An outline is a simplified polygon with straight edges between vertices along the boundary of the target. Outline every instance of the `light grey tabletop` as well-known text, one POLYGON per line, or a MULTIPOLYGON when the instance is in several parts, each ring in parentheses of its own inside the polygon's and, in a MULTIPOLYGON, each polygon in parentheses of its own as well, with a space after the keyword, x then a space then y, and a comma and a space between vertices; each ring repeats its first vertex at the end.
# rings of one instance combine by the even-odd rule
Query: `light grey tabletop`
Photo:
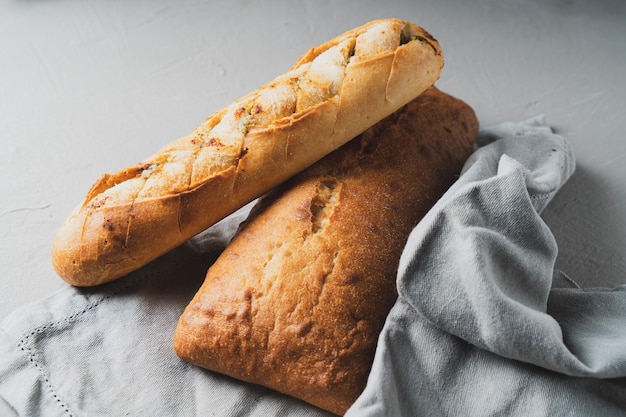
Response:
POLYGON ((0 0, 0 277, 0 320, 17 307, 44 297, 65 285, 54 273, 49 260, 50 245, 57 228, 98 177, 136 163, 170 141, 192 130, 207 116, 287 70, 303 51, 351 28, 381 17, 403 17, 425 27, 442 45, 446 63, 437 86, 471 104, 483 125, 509 120, 516 121, 543 114, 556 131, 572 141, 578 159, 577 171, 542 215, 553 231, 560 249, 557 266, 584 286, 611 286, 626 282, 626 93, 626 2, 605 0, 379 1, 328 1, 324 0, 255 2, 246 0, 211 1, 189 0, 80 1, 76 0, 38 1, 0 0))

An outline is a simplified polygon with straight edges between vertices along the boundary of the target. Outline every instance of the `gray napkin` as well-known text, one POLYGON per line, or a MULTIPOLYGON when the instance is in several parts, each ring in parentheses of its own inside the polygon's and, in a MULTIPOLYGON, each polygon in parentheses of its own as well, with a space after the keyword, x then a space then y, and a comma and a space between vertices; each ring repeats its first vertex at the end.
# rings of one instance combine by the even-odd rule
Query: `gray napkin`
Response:
POLYGON ((402 257, 397 279, 399 299, 389 315, 382 333, 366 390, 349 411, 348 416, 622 416, 626 410, 626 287, 582 289, 561 272, 553 270, 557 251, 556 241, 539 214, 574 170, 574 154, 565 139, 552 133, 541 117, 521 123, 506 123, 481 131, 477 150, 467 162, 461 177, 412 232, 402 257))
MULTIPOLYGON (((626 405, 626 367, 625 288, 580 290, 564 274, 552 271, 557 248, 553 237, 538 214, 573 171, 573 155, 565 139, 551 133, 540 118, 521 124, 508 123, 482 130, 478 149, 469 160, 461 178, 413 232, 405 248, 398 275, 399 298, 383 330, 367 388, 348 414, 354 416, 619 415, 626 405)), ((176 357, 170 345, 178 317, 202 282, 207 267, 231 237, 247 212, 247 207, 186 244, 119 281, 88 289, 68 287, 45 299, 14 312, 0 324, 0 412, 28 416, 268 416, 328 416, 323 411, 273 391, 248 384, 189 365, 176 357)))

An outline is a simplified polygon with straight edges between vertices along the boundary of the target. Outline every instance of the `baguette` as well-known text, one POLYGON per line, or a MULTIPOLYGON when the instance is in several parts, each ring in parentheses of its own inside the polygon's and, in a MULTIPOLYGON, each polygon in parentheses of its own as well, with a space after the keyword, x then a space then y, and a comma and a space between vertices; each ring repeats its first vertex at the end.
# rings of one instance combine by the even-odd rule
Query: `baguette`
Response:
POLYGON ((374 21, 347 32, 305 53, 288 72, 210 116, 194 131, 167 145, 142 162, 113 174, 104 174, 89 190, 84 201, 73 210, 57 233, 52 245, 52 264, 60 277, 73 285, 82 286, 97 285, 120 277, 140 267, 177 246, 315 162, 416 97, 437 80, 443 65, 443 57, 438 43, 422 28, 401 19, 384 19, 374 21))
POLYGON ((174 335, 174 351, 183 359, 199 366, 245 381, 266 386, 340 415, 354 402, 365 386, 372 362, 378 336, 386 317, 396 298, 395 278, 401 253, 411 230, 457 177, 477 135, 478 123, 472 109, 464 103, 432 87, 418 98, 259 200, 243 227, 208 271, 205 281, 181 316, 174 335))

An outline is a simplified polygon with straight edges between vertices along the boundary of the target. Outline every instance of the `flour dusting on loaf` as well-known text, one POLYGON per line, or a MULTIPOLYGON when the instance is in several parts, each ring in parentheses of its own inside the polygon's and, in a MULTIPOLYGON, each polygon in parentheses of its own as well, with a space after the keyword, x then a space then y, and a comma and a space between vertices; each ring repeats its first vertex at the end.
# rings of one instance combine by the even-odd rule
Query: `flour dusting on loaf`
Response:
POLYGON ((364 388, 372 362, 378 336, 386 317, 396 298, 395 278, 401 253, 411 230, 457 177, 472 148, 478 129, 476 117, 468 105, 432 87, 417 98, 339 149, 263 197, 253 209, 245 225, 209 270, 203 284, 180 318, 174 338, 174 350, 182 358, 199 366, 249 382, 266 386, 338 414, 343 414, 364 388))

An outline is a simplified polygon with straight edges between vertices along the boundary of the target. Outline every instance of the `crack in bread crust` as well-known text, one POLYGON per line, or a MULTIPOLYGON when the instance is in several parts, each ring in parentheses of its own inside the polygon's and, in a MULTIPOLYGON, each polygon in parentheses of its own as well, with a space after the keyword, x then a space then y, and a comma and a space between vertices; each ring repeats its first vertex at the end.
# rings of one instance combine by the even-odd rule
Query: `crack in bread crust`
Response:
POLYGON ((319 181, 316 191, 316 195, 312 198, 310 206, 312 230, 312 233, 315 234, 323 230, 328 223, 331 215, 334 209, 338 204, 339 201, 340 185, 335 179, 327 179, 319 181))

